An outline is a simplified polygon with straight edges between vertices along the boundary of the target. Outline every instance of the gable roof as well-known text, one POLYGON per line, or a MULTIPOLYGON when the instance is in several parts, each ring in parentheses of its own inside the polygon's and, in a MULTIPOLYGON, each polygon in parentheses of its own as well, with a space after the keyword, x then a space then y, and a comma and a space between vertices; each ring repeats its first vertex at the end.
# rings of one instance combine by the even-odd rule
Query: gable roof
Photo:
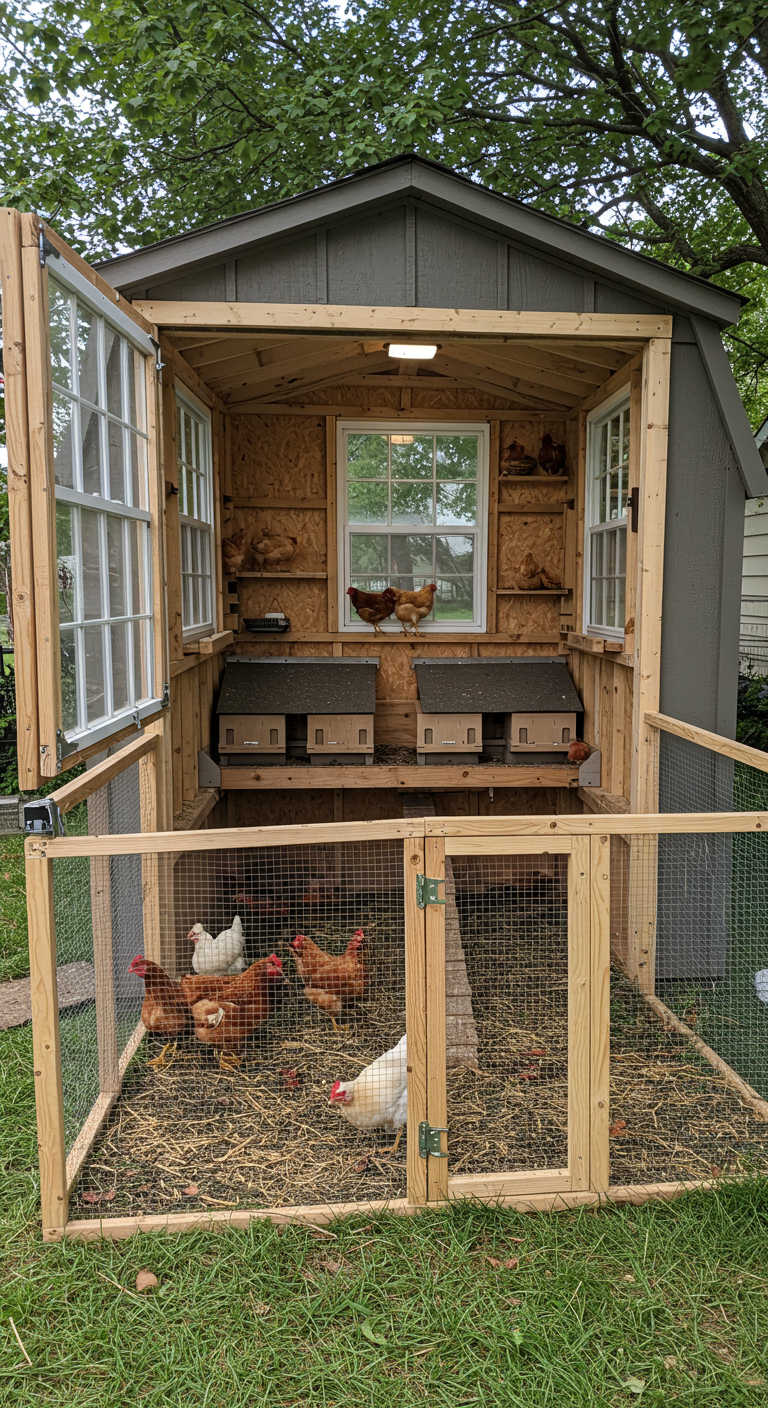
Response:
POLYGON ((240 251, 358 213, 375 206, 406 199, 422 201, 474 222, 551 257, 582 266, 595 274, 630 286, 647 298, 649 294, 670 305, 728 324, 736 321, 743 298, 700 278, 673 269, 648 256, 627 250, 608 239, 551 216, 510 197, 499 194, 431 160, 406 153, 310 191, 159 242, 101 263, 98 268, 114 287, 124 290, 162 278, 178 277, 202 263, 235 257, 240 251))

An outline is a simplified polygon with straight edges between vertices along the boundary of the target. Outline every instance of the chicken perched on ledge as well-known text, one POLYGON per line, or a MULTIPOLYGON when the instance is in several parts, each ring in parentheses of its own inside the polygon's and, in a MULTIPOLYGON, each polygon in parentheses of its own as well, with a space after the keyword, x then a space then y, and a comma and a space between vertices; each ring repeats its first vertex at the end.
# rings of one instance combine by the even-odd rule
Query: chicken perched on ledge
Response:
POLYGON ((525 554, 513 576, 514 585, 518 590, 527 591, 534 591, 549 588, 560 588, 561 582, 539 564, 530 551, 525 554))
POLYGON ((254 541, 252 550, 254 563, 259 570, 281 568, 289 563, 296 554, 298 547, 298 540, 296 536, 273 534, 265 532, 254 541))
POLYGON ((186 1031, 189 1025, 190 1015, 180 983, 171 979, 164 969, 139 953, 132 960, 128 971, 144 980, 145 994, 141 1012, 141 1020, 147 1031, 159 1036, 169 1038, 157 1057, 153 1058, 148 1064, 155 1066, 164 1065, 167 1053, 175 1053, 176 1045, 175 1039, 186 1031))
POLYGON ((437 587, 436 583, 431 583, 416 591, 407 591, 395 588, 391 588, 395 598, 395 615, 402 625, 404 634, 418 635, 418 623, 431 612, 437 587))
POLYGON ((246 556, 248 550, 245 531, 241 529, 230 536, 222 539, 222 560, 225 575, 235 575, 243 569, 246 556))
POLYGON ((364 940, 363 930, 357 929, 351 937, 342 955, 330 955, 305 935, 297 934, 290 944, 299 975, 304 984, 304 996, 320 1010, 327 1012, 335 1030, 345 1002, 362 997, 366 986, 366 972, 361 950, 364 940))
POLYGON ((347 594, 350 598, 352 606, 362 621, 372 626, 375 632, 380 633, 380 622, 391 616, 395 607, 395 594, 392 588, 388 587, 380 592, 369 592, 353 587, 348 587, 347 594))
POLYGON ((542 438, 538 459, 538 463, 543 473, 549 475, 561 475, 566 473, 566 447, 563 443, 555 442, 551 434, 546 432, 542 438))

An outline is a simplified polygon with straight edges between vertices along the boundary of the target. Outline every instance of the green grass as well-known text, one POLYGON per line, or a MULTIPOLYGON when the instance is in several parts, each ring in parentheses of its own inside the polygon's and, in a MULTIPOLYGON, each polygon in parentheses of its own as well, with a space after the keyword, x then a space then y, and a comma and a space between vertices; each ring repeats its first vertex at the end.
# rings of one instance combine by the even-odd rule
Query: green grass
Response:
POLYGON ((24 862, 24 842, 22 836, 4 836, 0 842, 0 914, 2 921, 0 928, 0 982, 24 976, 29 973, 24 862))

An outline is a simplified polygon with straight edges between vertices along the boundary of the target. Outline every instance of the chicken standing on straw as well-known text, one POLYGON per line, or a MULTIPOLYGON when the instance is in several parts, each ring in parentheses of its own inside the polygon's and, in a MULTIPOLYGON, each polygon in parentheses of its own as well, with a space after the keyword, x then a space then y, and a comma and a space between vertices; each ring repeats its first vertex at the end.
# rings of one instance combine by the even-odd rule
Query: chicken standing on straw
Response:
POLYGON ((235 915, 230 928, 221 932, 215 939, 205 931, 202 924, 196 923, 188 933, 187 939, 195 945, 192 960, 193 970, 199 974, 235 975, 244 971, 246 967, 244 955, 244 939, 242 923, 239 915, 235 915))
POLYGON ((394 1143, 386 1152, 397 1152, 407 1115, 407 1039, 405 1034, 396 1046, 379 1057, 361 1071, 353 1081, 335 1081, 330 1092, 330 1103, 336 1107, 347 1121, 361 1129, 384 1128, 397 1131, 394 1143))

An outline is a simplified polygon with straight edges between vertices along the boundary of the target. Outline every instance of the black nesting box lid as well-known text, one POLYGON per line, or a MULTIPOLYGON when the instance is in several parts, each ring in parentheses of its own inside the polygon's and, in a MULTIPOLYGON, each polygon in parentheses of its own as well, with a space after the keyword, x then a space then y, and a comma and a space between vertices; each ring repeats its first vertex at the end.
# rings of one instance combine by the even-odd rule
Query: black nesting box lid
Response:
POLYGON ((413 664, 417 677, 420 706, 425 713, 519 713, 556 712, 583 713, 583 706, 564 660, 558 658, 521 657, 485 659, 415 659, 413 664))
POLYGON ((375 680, 378 663, 377 659, 293 658, 242 659, 228 660, 224 670, 216 709, 217 715, 246 714, 276 714, 375 713, 375 680))

